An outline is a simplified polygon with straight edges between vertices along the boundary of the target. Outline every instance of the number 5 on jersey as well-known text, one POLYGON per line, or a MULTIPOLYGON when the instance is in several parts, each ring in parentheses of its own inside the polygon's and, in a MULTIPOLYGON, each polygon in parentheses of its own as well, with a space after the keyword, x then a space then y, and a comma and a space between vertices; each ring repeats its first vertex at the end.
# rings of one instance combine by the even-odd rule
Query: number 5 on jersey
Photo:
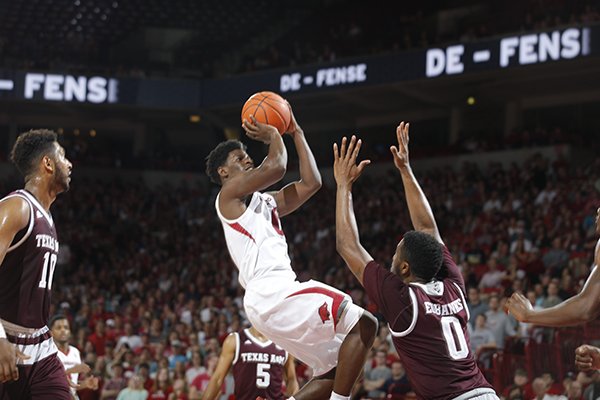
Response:
POLYGON ((40 288, 46 288, 51 291, 53 277, 57 261, 57 255, 48 251, 44 255, 44 263, 42 271, 42 276, 38 286, 40 288))
POLYGON ((270 386, 270 377, 269 370, 271 365, 270 364, 262 363, 258 363, 257 366, 257 375, 256 384, 258 388, 264 389, 270 386))

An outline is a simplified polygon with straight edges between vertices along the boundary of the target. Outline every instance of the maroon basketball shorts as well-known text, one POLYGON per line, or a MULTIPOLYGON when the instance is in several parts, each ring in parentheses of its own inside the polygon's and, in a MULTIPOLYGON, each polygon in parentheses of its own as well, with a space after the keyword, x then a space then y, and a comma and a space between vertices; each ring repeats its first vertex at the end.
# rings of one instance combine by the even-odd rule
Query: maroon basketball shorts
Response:
POLYGON ((29 365, 19 365, 19 380, 4 383, 0 383, 0 400, 72 400, 72 398, 64 368, 57 355, 53 354, 36 363, 29 365))

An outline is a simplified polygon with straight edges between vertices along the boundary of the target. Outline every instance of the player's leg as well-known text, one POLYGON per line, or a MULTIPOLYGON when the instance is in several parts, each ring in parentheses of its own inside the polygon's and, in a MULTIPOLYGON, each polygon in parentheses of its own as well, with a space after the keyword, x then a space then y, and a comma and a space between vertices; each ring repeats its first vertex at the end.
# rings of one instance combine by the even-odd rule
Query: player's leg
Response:
POLYGON ((296 400, 305 400, 309 399, 320 400, 327 400, 330 398, 334 383, 336 372, 336 367, 334 369, 320 376, 313 378, 300 389, 292 398, 296 400))
MULTIPOLYGON (((357 308, 363 312, 359 320, 350 331, 345 338, 339 350, 337 370, 335 376, 332 399, 349 399, 354 385, 364 367, 368 353, 373 345, 374 339, 377 333, 378 325, 377 319, 368 311, 360 309, 353 304, 348 305, 353 308, 357 308)), ((347 311, 352 313, 352 310, 347 311)))
POLYGON ((32 399, 39 400, 72 400, 72 396, 70 390, 64 368, 57 355, 54 354, 47 357, 35 364, 30 377, 30 390, 32 399))
POLYGON ((294 395, 294 400, 322 399, 327 400, 335 397, 343 399, 350 397, 353 386, 363 370, 367 355, 372 346, 377 330, 378 324, 376 319, 373 315, 349 302, 348 309, 341 310, 340 329, 344 332, 344 317, 349 321, 354 321, 358 314, 361 314, 358 320, 346 335, 339 349, 337 367, 323 375, 314 378, 302 388, 299 392, 294 395))

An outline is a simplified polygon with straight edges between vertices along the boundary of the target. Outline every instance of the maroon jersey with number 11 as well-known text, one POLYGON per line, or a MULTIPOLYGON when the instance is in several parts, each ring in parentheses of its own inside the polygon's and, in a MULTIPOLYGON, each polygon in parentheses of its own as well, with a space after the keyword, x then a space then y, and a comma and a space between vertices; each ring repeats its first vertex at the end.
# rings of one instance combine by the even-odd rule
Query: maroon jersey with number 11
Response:
POLYGON ((57 260, 59 248, 56 230, 52 217, 39 203, 32 194, 24 190, 18 190, 5 197, 2 201, 14 197, 20 197, 28 203, 30 210, 30 217, 28 225, 15 236, 0 267, 0 319, 27 328, 41 329, 48 323, 53 278, 57 260))
POLYGON ((481 372, 470 349, 467 327, 469 316, 464 294, 465 290, 463 279, 447 248, 444 247, 444 267, 448 276, 442 280, 434 280, 426 284, 415 283, 405 284, 399 276, 383 268, 373 261, 368 264, 364 272, 364 286, 368 295, 377 305, 389 324, 394 345, 406 369, 412 388, 420 399, 434 400, 451 399, 475 389, 483 389, 492 388, 481 372))

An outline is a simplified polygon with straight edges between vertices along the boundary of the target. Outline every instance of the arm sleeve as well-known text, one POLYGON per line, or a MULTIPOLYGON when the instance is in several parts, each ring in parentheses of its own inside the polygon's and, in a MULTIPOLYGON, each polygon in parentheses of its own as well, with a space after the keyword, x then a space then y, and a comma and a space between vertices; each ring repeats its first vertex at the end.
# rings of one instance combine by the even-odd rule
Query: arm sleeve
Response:
POLYGON ((367 265, 364 272, 363 281, 365 291, 369 297, 377 306, 393 330, 398 332, 403 331, 410 326, 412 319, 412 303, 409 293, 409 287, 396 275, 384 268, 374 261, 370 261, 367 265))

